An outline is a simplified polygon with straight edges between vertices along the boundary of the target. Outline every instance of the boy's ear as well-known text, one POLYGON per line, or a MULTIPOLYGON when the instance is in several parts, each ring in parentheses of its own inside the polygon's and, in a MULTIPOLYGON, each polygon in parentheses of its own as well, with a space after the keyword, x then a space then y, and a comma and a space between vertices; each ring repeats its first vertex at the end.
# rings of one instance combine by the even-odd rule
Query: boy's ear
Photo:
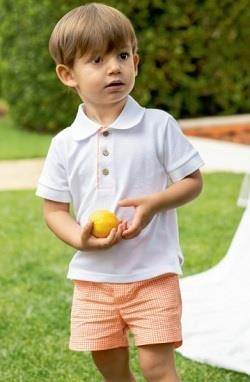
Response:
POLYGON ((58 64, 56 67, 56 72, 58 77, 63 84, 69 87, 76 87, 77 85, 77 83, 74 77, 72 70, 67 66, 62 64, 58 64))
POLYGON ((138 66, 140 59, 139 55, 137 54, 136 53, 133 57, 135 71, 135 75, 139 74, 138 73, 138 66))

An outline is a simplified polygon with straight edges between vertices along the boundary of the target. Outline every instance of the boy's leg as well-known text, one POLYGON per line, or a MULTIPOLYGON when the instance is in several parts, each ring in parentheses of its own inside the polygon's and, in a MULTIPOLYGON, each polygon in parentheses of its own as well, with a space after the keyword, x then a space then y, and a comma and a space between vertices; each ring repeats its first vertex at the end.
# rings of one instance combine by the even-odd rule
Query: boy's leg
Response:
POLYGON ((138 347, 139 353, 140 365, 142 373, 145 378, 149 382, 180 382, 180 379, 178 377, 175 366, 174 347, 171 343, 161 344, 157 344, 140 346, 138 347))
POLYGON ((104 378, 104 382, 136 382, 136 381, 130 370, 129 365, 129 352, 127 347, 121 347, 113 349, 97 351, 92 352, 92 357, 98 369, 104 378))

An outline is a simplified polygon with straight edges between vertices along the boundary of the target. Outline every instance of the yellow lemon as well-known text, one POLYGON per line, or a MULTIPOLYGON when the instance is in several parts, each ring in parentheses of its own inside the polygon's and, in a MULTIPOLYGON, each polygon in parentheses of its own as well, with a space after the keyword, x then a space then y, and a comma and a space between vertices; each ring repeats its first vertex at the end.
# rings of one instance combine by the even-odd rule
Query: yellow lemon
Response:
POLYGON ((93 228, 92 233, 95 237, 100 238, 104 238, 108 236, 112 228, 117 228, 119 221, 116 216, 115 214, 110 211, 106 210, 98 210, 96 211, 90 215, 90 220, 93 224, 93 228))

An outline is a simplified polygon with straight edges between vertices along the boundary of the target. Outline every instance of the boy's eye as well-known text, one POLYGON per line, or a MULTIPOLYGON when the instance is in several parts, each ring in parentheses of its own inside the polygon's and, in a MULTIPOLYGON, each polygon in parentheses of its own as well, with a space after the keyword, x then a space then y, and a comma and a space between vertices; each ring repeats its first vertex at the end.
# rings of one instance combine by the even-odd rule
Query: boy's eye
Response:
POLYGON ((121 54, 120 52, 120 58, 123 60, 129 59, 127 58, 131 55, 127 52, 122 52, 121 54))
POLYGON ((93 61, 93 63, 96 63, 97 64, 101 62, 102 58, 99 56, 100 57, 96 57, 93 61))

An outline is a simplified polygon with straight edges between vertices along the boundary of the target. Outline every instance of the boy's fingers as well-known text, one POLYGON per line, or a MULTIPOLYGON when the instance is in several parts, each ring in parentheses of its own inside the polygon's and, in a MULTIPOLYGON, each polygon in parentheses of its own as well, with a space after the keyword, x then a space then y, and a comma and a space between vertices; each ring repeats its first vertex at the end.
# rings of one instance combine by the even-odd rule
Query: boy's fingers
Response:
POLYGON ((134 224, 122 233, 124 234, 122 235, 124 239, 129 239, 135 237, 140 233, 142 229, 141 224, 137 223, 139 224, 134 224))
POLYGON ((123 239, 131 239, 137 236, 138 236, 141 231, 142 230, 138 227, 134 229, 132 229, 134 230, 130 229, 127 231, 123 233, 123 239))
POLYGON ((114 228, 113 227, 109 234, 107 238, 106 239, 106 245, 108 246, 112 245, 115 240, 116 236, 116 232, 118 231, 114 228))
POLYGON ((116 234, 115 241, 116 242, 120 241, 122 238, 122 233, 124 229, 124 223, 120 223, 122 224, 119 224, 116 234))
POLYGON ((116 228, 112 228, 110 232, 109 231, 109 235, 103 240, 107 241, 111 241, 111 239, 113 239, 116 233, 116 228))
POLYGON ((125 226, 126 222, 122 221, 121 221, 117 228, 118 229, 113 228, 110 233, 108 237, 107 236, 108 242, 109 244, 113 245, 120 241, 122 238, 122 234, 125 228, 125 226))
POLYGON ((91 235, 92 229, 94 224, 90 222, 86 224, 83 228, 82 235, 82 240, 89 243, 90 247, 93 249, 97 249, 108 248, 115 244, 122 239, 122 235, 123 231, 127 228, 127 222, 125 221, 120 221, 120 223, 117 228, 113 228, 110 232, 108 236, 105 238, 96 238, 91 235))
POLYGON ((141 229, 141 221, 140 217, 135 215, 134 219, 131 226, 124 231, 122 236, 126 239, 132 238, 136 236, 140 233, 141 229))

